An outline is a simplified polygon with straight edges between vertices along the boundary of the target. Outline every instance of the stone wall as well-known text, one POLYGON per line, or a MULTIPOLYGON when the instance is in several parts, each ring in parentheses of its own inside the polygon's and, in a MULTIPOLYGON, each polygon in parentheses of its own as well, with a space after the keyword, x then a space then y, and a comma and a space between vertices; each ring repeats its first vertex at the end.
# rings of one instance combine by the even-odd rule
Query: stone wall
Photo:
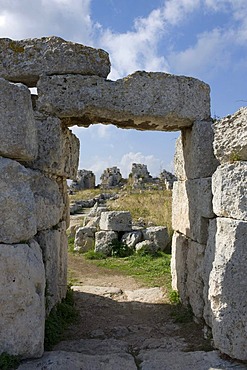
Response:
POLYGON ((109 57, 106 52, 70 42, 54 37, 16 41, 0 38, 0 207, 0 276, 3 283, 0 288, 0 353, 6 352, 24 357, 39 357, 43 354, 44 326, 45 316, 66 293, 67 240, 65 231, 69 224, 68 200, 66 178, 75 179, 77 174, 79 142, 67 127, 74 125, 86 127, 97 122, 107 124, 111 123, 123 128, 166 131, 182 130, 182 136, 178 142, 175 163, 177 181, 174 185, 173 214, 173 225, 174 229, 172 267, 174 289, 178 289, 183 303, 190 304, 196 317, 211 327, 216 347, 233 357, 246 360, 246 330, 246 299, 246 248, 246 109, 216 124, 214 146, 217 159, 213 155, 213 134, 210 110, 209 86, 197 79, 163 73, 137 72, 118 81, 106 80, 110 67, 109 57), (37 86, 38 96, 31 98, 28 87, 37 86))
POLYGON ((74 191, 78 191, 88 189, 94 189, 95 187, 95 176, 93 172, 92 171, 83 169, 84 170, 78 170, 77 173, 76 180, 73 181, 70 186, 70 190, 74 191))
POLYGON ((213 128, 211 123, 195 122, 191 129, 183 129, 182 134, 176 143, 175 170, 178 180, 174 185, 173 198, 173 223, 174 233, 172 245, 172 266, 173 288, 179 291, 182 302, 186 305, 190 305, 196 318, 206 323, 211 329, 215 347, 232 357, 243 360, 247 360, 247 351, 246 347, 247 337, 246 331, 247 313, 246 303, 247 289, 245 274, 247 263, 246 241, 247 237, 247 198, 246 194, 247 182, 247 135, 247 109, 243 108, 233 115, 216 122, 213 128))

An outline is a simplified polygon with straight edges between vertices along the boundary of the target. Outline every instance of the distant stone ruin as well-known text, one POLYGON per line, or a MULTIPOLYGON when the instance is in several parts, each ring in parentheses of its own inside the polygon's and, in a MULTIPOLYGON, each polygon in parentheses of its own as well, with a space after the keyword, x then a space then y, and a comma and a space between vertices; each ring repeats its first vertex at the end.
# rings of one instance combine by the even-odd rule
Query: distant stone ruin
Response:
POLYGON ((159 176, 162 186, 163 184, 166 190, 171 190, 173 187, 174 182, 177 181, 177 177, 170 172, 163 170, 160 174, 159 176))
POLYGON ((133 188, 143 187, 142 186, 146 183, 151 181, 152 177, 148 171, 147 169, 147 165, 143 164, 141 164, 133 163, 132 166, 131 172, 129 176, 132 180, 132 184, 133 188))
POLYGON ((173 190, 173 227, 175 231, 172 244, 172 264, 173 288, 177 289, 183 303, 190 305, 197 320, 201 321, 212 335, 215 346, 222 352, 236 359, 247 360, 246 307, 247 286, 246 263, 247 208, 246 204, 247 172, 247 108, 243 108, 233 115, 217 122, 213 126, 210 111, 210 89, 208 85, 194 78, 161 73, 137 72, 117 81, 106 80, 110 69, 109 55, 104 51, 65 41, 56 37, 45 37, 40 39, 19 40, 0 39, 0 228, 0 290, 1 304, 0 327, 0 353, 4 352, 24 358, 39 357, 43 355, 45 317, 50 311, 66 294, 67 280, 67 242, 66 230, 69 225, 69 208, 66 179, 76 179, 79 154, 79 141, 68 128, 73 125, 85 127, 95 123, 112 124, 122 128, 163 131, 182 130, 181 138, 177 141, 175 164, 176 181, 173 190), (37 87, 38 95, 32 99, 28 87, 37 87))
POLYGON ((115 165, 114 167, 108 168, 105 170, 104 171, 100 178, 101 182, 101 187, 105 189, 106 189, 119 186, 123 184, 123 179, 120 171, 115 165))
POLYGON ((70 186, 70 190, 74 191, 78 191, 88 189, 94 189, 95 187, 95 176, 93 172, 88 170, 82 169, 84 170, 78 170, 76 180, 73 181, 70 186))

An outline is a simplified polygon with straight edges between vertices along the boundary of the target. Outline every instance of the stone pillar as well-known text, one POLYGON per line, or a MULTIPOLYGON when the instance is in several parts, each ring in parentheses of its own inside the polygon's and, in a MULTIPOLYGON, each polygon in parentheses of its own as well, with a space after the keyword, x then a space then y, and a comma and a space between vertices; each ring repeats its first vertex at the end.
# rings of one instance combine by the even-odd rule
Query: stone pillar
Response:
POLYGON ((211 177, 217 166, 218 162, 214 156, 213 149, 213 130, 211 121, 196 121, 191 128, 183 129, 181 135, 176 144, 175 165, 175 171, 178 181, 174 182, 173 191, 172 220, 173 229, 175 230, 172 243, 172 283, 173 289, 178 290, 183 304, 190 305, 196 318, 201 320, 203 317, 204 304, 203 291, 205 282, 203 272, 204 255, 208 237, 208 230, 209 220, 215 217, 212 205, 212 194, 211 177))

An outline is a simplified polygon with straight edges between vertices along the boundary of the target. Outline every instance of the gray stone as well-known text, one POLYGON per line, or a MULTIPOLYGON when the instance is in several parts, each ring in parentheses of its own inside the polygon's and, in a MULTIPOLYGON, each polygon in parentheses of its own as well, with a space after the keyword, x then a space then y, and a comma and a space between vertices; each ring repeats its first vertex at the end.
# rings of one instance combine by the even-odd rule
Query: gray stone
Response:
POLYGON ((52 227, 58 224, 62 219, 64 208, 63 197, 61 193, 58 185, 56 181, 43 175, 40 171, 29 170, 30 176, 30 185, 34 195, 36 212, 37 226, 38 231, 47 229, 52 227))
POLYGON ((238 364, 237 362, 232 362, 225 360, 220 357, 220 353, 216 351, 206 352, 201 351, 191 352, 180 352, 176 351, 172 352, 167 352, 161 349, 155 349, 153 350, 145 351, 141 351, 137 358, 138 361, 141 362, 140 369, 143 370, 198 370, 230 370, 232 369, 243 370, 247 369, 245 365, 238 364))
POLYGON ((95 252, 100 252, 106 255, 110 255, 112 248, 112 242, 113 242, 118 239, 118 234, 114 231, 99 231, 95 233, 95 252))
POLYGON ((219 164, 217 159, 215 158, 213 150, 213 142, 214 136, 211 121, 196 121, 191 128, 183 129, 181 137, 177 143, 174 163, 175 167, 175 174, 179 180, 191 179, 195 179, 203 177, 211 177, 219 164))
POLYGON ((247 360, 247 333, 246 329, 247 315, 247 304, 246 300, 247 294, 246 271, 247 261, 246 238, 247 232, 247 222, 240 221, 224 218, 217 218, 217 229, 215 239, 215 255, 212 268, 209 279, 209 283, 208 298, 210 305, 212 316, 212 328, 213 338, 216 348, 233 358, 243 360, 247 360))
POLYGON ((60 118, 64 119, 65 124, 70 125, 76 124, 84 127, 96 122, 111 123, 123 128, 132 128, 144 130, 177 130, 183 127, 190 127, 195 120, 209 119, 210 115, 210 109, 209 86, 199 80, 187 77, 170 75, 165 73, 137 72, 118 81, 112 81, 94 76, 90 77, 69 75, 59 76, 42 76, 38 83, 38 97, 37 106, 39 110, 55 114, 60 118))
POLYGON ((101 214, 100 223, 100 229, 102 230, 123 231, 130 231, 132 227, 132 222, 131 215, 129 211, 110 211, 106 212, 102 212, 101 214))
POLYGON ((135 245, 135 248, 136 252, 141 253, 148 253, 153 254, 157 251, 156 246, 151 240, 145 240, 141 242, 140 242, 135 245))
POLYGON ((123 293, 121 289, 116 287, 93 286, 89 285, 90 286, 83 285, 81 286, 72 286, 73 291, 92 294, 95 295, 112 298, 112 297, 122 295, 123 293))
POLYGON ((164 293, 161 287, 155 287, 153 288, 145 288, 133 290, 125 290, 124 293, 126 297, 127 301, 136 302, 149 303, 151 304, 164 302, 164 293))
POLYGON ((96 228, 86 226, 84 227, 79 227, 76 231, 75 237, 75 241, 74 250, 76 251, 85 252, 89 250, 94 248, 94 238, 96 230, 96 228))
POLYGON ((214 213, 218 216, 223 217, 228 217, 236 219, 243 220, 247 221, 247 162, 236 162, 234 163, 227 163, 218 167, 212 178, 213 204, 214 213))
POLYGON ((35 169, 39 169, 49 174, 61 176, 66 178, 75 179, 77 174, 77 170, 79 161, 79 145, 80 147, 79 139, 68 129, 64 127, 59 119, 55 117, 49 117, 46 119, 36 121, 38 136, 38 155, 35 161, 34 161, 29 165, 35 169))
POLYGON ((37 234, 36 238, 42 250, 45 267, 46 277, 46 310, 48 314, 53 307, 65 297, 67 289, 67 248, 68 246, 66 234, 66 227, 65 222, 60 222, 55 230, 42 231, 37 234))
POLYGON ((95 187, 95 176, 93 172, 88 170, 82 169, 84 170, 78 170, 77 173, 75 181, 74 180, 70 186, 70 189, 73 191, 78 191, 88 189, 94 189, 95 187))
POLYGON ((173 208, 172 221, 173 229, 181 233, 202 244, 206 244, 207 240, 208 226, 208 219, 213 218, 214 214, 212 208, 211 178, 201 178, 201 179, 182 181, 178 181, 174 183, 173 191, 172 210, 173 208))
POLYGON ((189 303, 187 291, 187 259, 189 244, 189 239, 184 235, 175 231, 173 235, 172 242, 172 254, 171 263, 172 285, 172 290, 178 291, 181 301, 185 306, 189 303))
POLYGON ((31 94, 26 86, 19 84, 13 84, 1 78, 0 79, 0 138, 1 144, 0 151, 0 155, 21 161, 30 161, 36 158, 38 149, 37 140, 37 133, 36 126, 33 114, 31 99, 31 94))
POLYGON ((101 183, 101 187, 104 188, 109 188, 121 185, 122 177, 122 176, 119 169, 115 166, 111 168, 108 168, 105 170, 104 171, 100 177, 101 183))
POLYGON ((0 210, 1 208, 0 217, 0 242, 10 244, 28 240, 34 236, 37 231, 36 208, 34 195, 30 186, 30 174, 28 170, 17 162, 9 159, 0 157, 0 210))
POLYGON ((214 148, 215 156, 219 159, 220 163, 223 163, 240 160, 245 161, 247 160, 247 107, 243 107, 235 113, 215 122, 214 127, 215 136, 214 139, 214 148))
POLYGON ((30 87, 35 87, 39 78, 42 74, 52 75, 57 74, 63 75, 66 74, 97 75, 106 78, 110 71, 110 65, 108 53, 100 49, 94 49, 90 47, 64 40, 62 38, 51 36, 53 37, 43 37, 39 39, 28 39, 15 41, 7 38, 0 39, 0 76, 8 80, 15 82, 21 82, 30 87))
POLYGON ((161 226, 152 226, 154 227, 149 227, 143 230, 143 234, 144 240, 149 240, 155 245, 156 249, 156 250, 160 250, 163 251, 167 250, 168 244, 169 246, 170 239, 168 234, 167 227, 161 226))
POLYGON ((173 188, 173 184, 177 179, 177 177, 170 172, 164 170, 160 173, 159 177, 162 185, 164 185, 166 190, 171 190, 173 188))
POLYGON ((44 370, 42 369, 51 370, 55 370, 59 369, 64 370, 117 370, 115 369, 122 370, 136 370, 136 365, 133 356, 127 353, 121 353, 103 354, 99 355, 95 354, 93 355, 89 355, 81 353, 73 352, 53 351, 55 352, 46 352, 42 358, 42 359, 35 360, 26 362, 19 366, 18 370, 44 370))
POLYGON ((142 241, 143 235, 141 230, 137 230, 135 231, 131 231, 124 234, 121 239, 122 243, 126 244, 129 248, 134 249, 136 244, 142 241))
POLYGON ((19 355, 24 358, 40 357, 43 353, 44 332, 45 318, 45 301, 44 297, 45 287, 45 272, 43 263, 41 250, 38 244, 33 240, 26 244, 14 244, 12 245, 0 244, 0 277, 1 281, 0 290, 0 304, 1 308, 0 323, 0 354, 6 352, 12 355, 19 355))

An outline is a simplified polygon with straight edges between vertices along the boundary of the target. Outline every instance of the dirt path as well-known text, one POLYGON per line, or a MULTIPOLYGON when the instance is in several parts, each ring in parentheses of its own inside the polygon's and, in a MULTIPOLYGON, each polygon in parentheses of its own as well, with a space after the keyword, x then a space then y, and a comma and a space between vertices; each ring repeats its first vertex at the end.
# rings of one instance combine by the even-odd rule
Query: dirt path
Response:
POLYGON ((73 286, 76 306, 79 313, 79 319, 77 323, 69 327, 65 334, 65 340, 56 345, 53 351, 45 353, 41 360, 29 361, 20 366, 18 370, 31 370, 35 369, 44 370, 144 370, 208 370, 209 368, 242 370, 246 368, 240 365, 223 360, 216 351, 204 352, 209 345, 203 338, 202 327, 192 322, 186 323, 175 323, 171 315, 173 308, 169 303, 162 288, 147 288, 132 278, 117 272, 98 267, 79 256, 69 255, 69 267, 77 281, 77 285, 73 286))

